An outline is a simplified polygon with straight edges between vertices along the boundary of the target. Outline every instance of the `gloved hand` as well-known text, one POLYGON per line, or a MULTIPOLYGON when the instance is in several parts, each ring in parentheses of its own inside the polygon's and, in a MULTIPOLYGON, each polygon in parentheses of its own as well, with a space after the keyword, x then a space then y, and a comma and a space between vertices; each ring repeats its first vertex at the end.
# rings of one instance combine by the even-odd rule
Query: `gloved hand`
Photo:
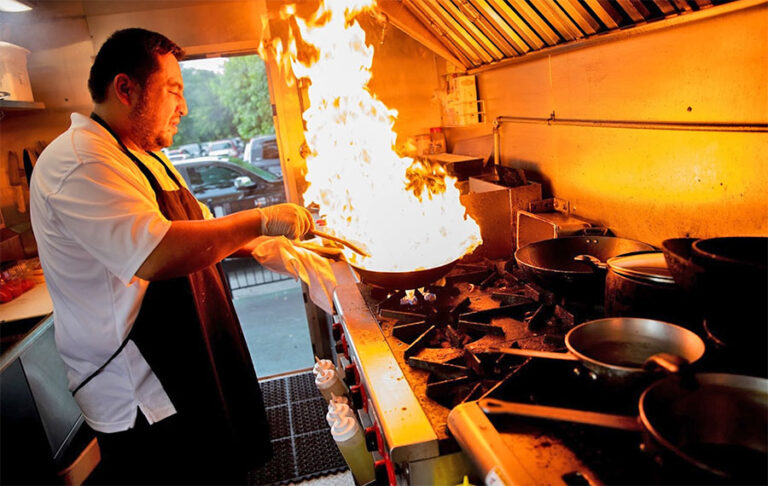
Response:
POLYGON ((293 203, 284 203, 266 207, 260 209, 262 218, 261 221, 261 234, 267 236, 285 236, 290 239, 298 239, 304 235, 314 227, 313 219, 309 211, 303 207, 293 203))

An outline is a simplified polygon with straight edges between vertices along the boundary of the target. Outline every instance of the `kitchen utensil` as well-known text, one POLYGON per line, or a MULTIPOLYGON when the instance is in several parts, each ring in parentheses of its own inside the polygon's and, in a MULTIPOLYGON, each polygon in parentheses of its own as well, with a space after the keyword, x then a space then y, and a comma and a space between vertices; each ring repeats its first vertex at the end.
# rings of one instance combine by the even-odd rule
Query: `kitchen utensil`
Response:
POLYGON ((603 262, 614 256, 640 251, 652 251, 653 247, 643 242, 610 236, 568 236, 561 238, 555 238, 533 242, 517 250, 514 254, 518 264, 530 279, 557 293, 582 299, 589 302, 600 302, 604 299, 605 271, 595 271, 594 267, 573 259, 580 255, 590 255, 603 262))
POLYGON ((762 373, 766 373, 766 341, 768 341, 768 237, 717 237, 719 238, 700 239, 692 243, 692 260, 704 270, 698 276, 694 292, 702 309, 708 331, 727 346, 738 348, 751 353, 756 353, 755 360, 762 368, 762 373))
POLYGON ((314 229, 310 231, 311 236, 312 235, 332 241, 336 242, 350 249, 356 253, 362 256, 368 257, 370 255, 358 246, 342 238, 314 229))
POLYGON ((626 316, 651 318, 679 324, 690 329, 699 324, 689 297, 675 281, 661 251, 642 252, 614 257, 607 261, 608 271, 606 275, 606 285, 604 303, 606 317, 626 316))
POLYGON ((692 256, 692 245, 696 238, 673 238, 662 241, 662 250, 670 272, 675 282, 687 292, 691 292, 694 288, 699 275, 703 273, 704 269, 693 261, 692 256))
POLYGON ((363 282, 383 288, 395 290, 406 290, 419 288, 427 285, 437 280, 442 277, 450 271, 458 261, 458 259, 441 266, 425 269, 421 269, 408 272, 389 272, 375 271, 362 268, 351 263, 350 264, 357 272, 363 282))
MULTIPOLYGON (((514 415, 564 421, 643 432, 646 450, 662 452, 658 457, 662 462, 677 462, 688 465, 691 469, 741 484, 766 484, 768 471, 768 380, 749 376, 712 373, 694 375, 695 387, 691 386, 678 376, 670 376, 655 382, 646 388, 639 399, 639 417, 633 417, 503 401, 489 398, 479 400, 478 404, 488 415, 514 415)), ((698 478, 685 475, 686 479, 694 482, 698 478)))
POLYGON ((553 352, 511 348, 490 348, 489 351, 512 355, 576 361, 581 362, 596 378, 620 385, 631 384, 647 376, 647 363, 650 358, 675 373, 682 363, 693 363, 703 356, 706 346, 698 335, 680 326, 656 320, 624 317, 600 319, 584 323, 573 328, 566 334, 565 341, 568 352, 553 352), (682 358, 681 363, 675 363, 674 359, 664 355, 682 358))

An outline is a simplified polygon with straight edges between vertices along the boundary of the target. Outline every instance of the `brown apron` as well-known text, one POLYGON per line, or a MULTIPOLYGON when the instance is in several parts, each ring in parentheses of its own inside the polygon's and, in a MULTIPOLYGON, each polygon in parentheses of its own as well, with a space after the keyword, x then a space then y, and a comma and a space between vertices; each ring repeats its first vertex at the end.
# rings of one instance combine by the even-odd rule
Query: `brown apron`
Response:
MULTIPOLYGON (((221 266, 215 264, 184 277, 150 282, 137 317, 125 341, 105 363, 74 390, 73 395, 102 370, 122 349, 129 339, 134 342, 163 386, 179 414, 199 424, 201 436, 222 454, 232 454, 247 471, 261 465, 272 457, 268 423, 259 385, 221 266)), ((162 165, 180 190, 164 191, 150 170, 133 155, 104 121, 92 113, 92 118, 108 130, 149 181, 156 195, 160 211, 169 220, 200 220, 205 219, 197 201, 157 155, 151 153, 162 165)))

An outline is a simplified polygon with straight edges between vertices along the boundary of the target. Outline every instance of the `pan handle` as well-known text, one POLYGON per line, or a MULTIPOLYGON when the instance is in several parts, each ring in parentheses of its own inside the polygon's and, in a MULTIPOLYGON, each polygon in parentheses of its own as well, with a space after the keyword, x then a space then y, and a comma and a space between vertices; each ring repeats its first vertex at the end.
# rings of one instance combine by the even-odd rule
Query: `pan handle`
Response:
POLYGON ((569 361, 579 361, 579 358, 568 352, 556 352, 514 348, 492 347, 488 351, 511 355, 538 358, 555 359, 569 361))
POLYGON ((563 421, 623 430, 637 432, 643 431, 643 427, 635 417, 600 413, 556 407, 510 402, 489 398, 478 400, 478 405, 485 413, 493 415, 511 415, 522 416, 559 421, 563 421))

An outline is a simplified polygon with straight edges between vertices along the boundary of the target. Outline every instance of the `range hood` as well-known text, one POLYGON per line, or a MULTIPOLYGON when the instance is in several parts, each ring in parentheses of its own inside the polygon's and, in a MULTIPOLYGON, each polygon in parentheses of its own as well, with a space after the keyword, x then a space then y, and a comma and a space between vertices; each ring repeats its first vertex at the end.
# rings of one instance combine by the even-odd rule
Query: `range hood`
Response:
POLYGON ((393 24, 457 66, 466 70, 495 65, 504 60, 525 56, 535 52, 615 31, 630 29, 636 26, 683 15, 734 0, 395 0, 380 0, 379 9, 393 24))

